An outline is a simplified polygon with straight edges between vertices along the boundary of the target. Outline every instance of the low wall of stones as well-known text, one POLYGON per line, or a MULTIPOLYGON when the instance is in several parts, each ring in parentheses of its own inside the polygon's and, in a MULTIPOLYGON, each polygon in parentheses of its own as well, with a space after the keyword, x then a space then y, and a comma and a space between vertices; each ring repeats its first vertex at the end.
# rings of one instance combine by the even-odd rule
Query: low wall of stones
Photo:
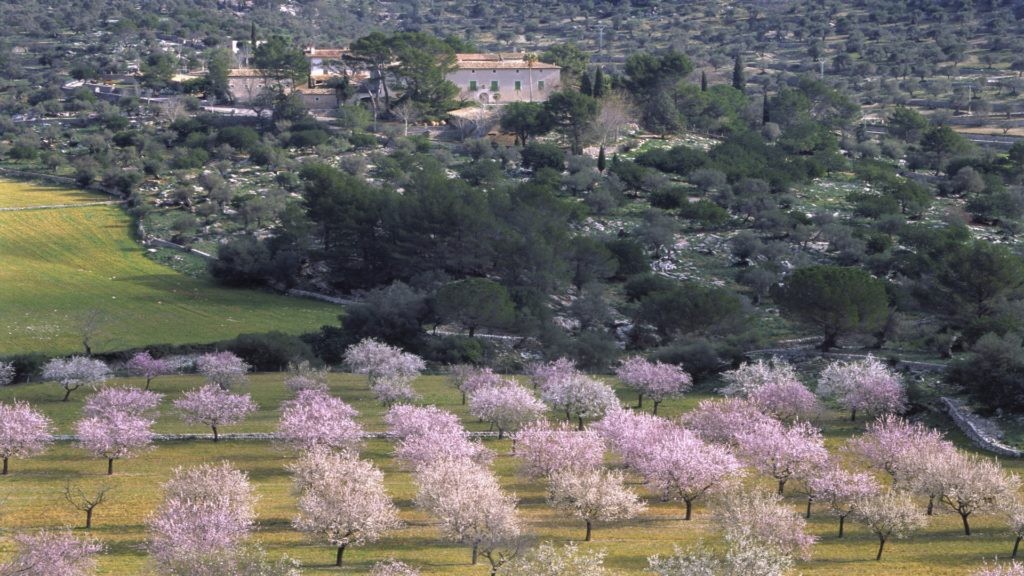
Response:
POLYGON ((993 424, 974 414, 967 408, 951 398, 941 397, 940 401, 947 413, 958 427, 968 436, 975 445, 987 451, 1006 457, 1018 458, 1022 455, 1021 451, 1007 446, 987 430, 992 429, 993 424))

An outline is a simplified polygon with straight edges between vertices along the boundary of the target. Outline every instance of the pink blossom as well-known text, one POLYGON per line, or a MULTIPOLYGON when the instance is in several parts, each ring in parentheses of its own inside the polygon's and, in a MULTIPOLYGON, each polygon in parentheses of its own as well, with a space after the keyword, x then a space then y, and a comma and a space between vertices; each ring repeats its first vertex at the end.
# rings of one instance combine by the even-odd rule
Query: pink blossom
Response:
POLYGON ((402 562, 391 559, 375 563, 371 569, 369 576, 420 576, 420 571, 402 562))
POLYGON ((450 368, 450 379, 454 386, 461 392, 462 398, 462 405, 466 403, 467 396, 476 390, 482 388, 497 385, 501 380, 501 376, 493 372, 490 368, 484 367, 476 367, 468 365, 455 365, 450 368))
POLYGON ((386 378, 396 382, 410 382, 418 376, 425 367, 424 361, 418 356, 404 352, 398 348, 381 343, 373 339, 365 339, 349 347, 344 354, 345 361, 353 372, 368 375, 371 386, 379 379, 386 378))
POLYGON ((2 475, 8 474, 8 462, 10 458, 24 458, 39 454, 45 451, 53 439, 52 432, 53 426, 49 418, 32 408, 28 403, 16 401, 12 404, 0 403, 0 456, 3 460, 2 475))
POLYGON ((237 553, 236 549, 248 536, 255 522, 255 496, 246 474, 223 462, 219 464, 203 464, 195 467, 175 469, 170 480, 163 485, 164 500, 147 522, 150 532, 149 550, 156 561, 176 574, 193 574, 202 573, 194 569, 213 557, 229 557, 237 553))
POLYGON ((623 361, 616 371, 617 377, 627 386, 638 392, 638 403, 637 408, 641 408, 644 396, 648 396, 654 403, 653 413, 657 414, 658 406, 665 398, 681 394, 689 389, 692 385, 692 377, 679 366, 658 362, 652 363, 638 356, 633 356, 623 361))
POLYGON ((821 412, 821 406, 816 396, 801 383, 797 381, 781 381, 770 382, 751 392, 748 398, 751 403, 764 413, 786 421, 815 419, 821 412))
POLYGON ((83 386, 88 386, 95 388, 104 383, 112 376, 111 371, 105 363, 99 360, 80 356, 74 356, 67 359, 56 358, 49 361, 43 368, 43 379, 49 381, 57 381, 65 391, 63 401, 67 401, 72 392, 83 386))
POLYGON ((1006 472, 998 462, 982 456, 957 451, 947 460, 943 461, 944 465, 934 471, 940 484, 938 492, 940 502, 947 505, 950 509, 960 515, 965 535, 971 535, 969 516, 974 513, 1000 510, 1018 494, 1021 486, 1020 478, 1015 474, 1006 472))
POLYGON ((358 546, 378 540, 387 533, 401 526, 397 509, 385 491, 383 474, 369 461, 360 459, 351 453, 336 453, 323 446, 319 446, 306 453, 289 468, 296 476, 296 485, 300 492, 297 515, 292 524, 296 529, 337 548, 336 565, 341 567, 345 549, 349 546, 358 546))
POLYGON ((144 389, 149 390, 152 379, 164 375, 170 374, 174 372, 174 367, 172 363, 164 359, 153 358, 147 350, 136 354, 127 362, 126 367, 131 374, 146 378, 146 385, 144 389))
POLYGON ((848 362, 833 362, 823 370, 819 378, 818 394, 824 398, 832 399, 851 412, 851 421, 855 419, 858 410, 876 415, 903 412, 906 408, 906 393, 900 377, 881 362, 870 356, 863 360, 848 362))
POLYGON ((215 443, 218 439, 218 426, 235 424, 244 420, 247 415, 257 410, 257 406, 249 394, 233 394, 214 384, 208 384, 203 387, 186 392, 182 397, 174 402, 174 406, 180 411, 183 420, 189 424, 203 424, 211 427, 215 443))
POLYGON ((526 425, 541 419, 547 409, 544 403, 533 396, 532 392, 512 381, 508 381, 501 385, 482 388, 473 391, 469 398, 469 408, 470 414, 485 421, 493 423, 498 430, 500 439, 504 437, 505 431, 515 433, 526 425))
POLYGON ((880 493, 881 488, 879 484, 871 474, 847 471, 837 466, 831 466, 808 480, 808 488, 815 496, 816 500, 824 502, 828 505, 830 514, 839 518, 839 528, 838 537, 842 538, 844 534, 844 523, 846 519, 853 511, 854 504, 859 500, 880 493))
POLYGON ((379 375, 370 386, 371 390, 375 396, 383 405, 388 406, 398 403, 415 401, 420 397, 411 386, 409 381, 404 376, 386 375, 379 375))
POLYGON ((135 388, 125 388, 105 387, 87 398, 83 406, 83 415, 87 417, 98 417, 107 415, 113 412, 119 412, 127 415, 155 419, 156 415, 154 413, 164 395, 135 388))
POLYGON ((764 550, 780 552, 787 555, 795 555, 805 560, 810 559, 810 550, 817 538, 806 533, 806 520, 784 505, 782 496, 759 490, 749 491, 737 490, 726 493, 721 504, 715 510, 713 519, 716 524, 722 528, 727 542, 732 545, 744 543, 764 550))
POLYGON ((39 576, 90 576, 96 573, 96 556, 104 550, 104 546, 93 538, 79 538, 68 532, 53 532, 44 530, 33 534, 15 534, 13 539, 17 547, 16 556, 10 563, 0 564, 0 574, 8 575, 39 576))
POLYGON ((494 453, 479 442, 469 440, 465 431, 451 431, 439 430, 408 436, 401 440, 395 450, 395 457, 410 469, 415 469, 432 463, 438 460, 469 460, 481 464, 487 464, 493 459, 494 453))
POLYGON ((619 454, 625 464, 634 468, 649 450, 652 440, 676 427, 666 419, 649 414, 617 408, 608 412, 603 419, 594 424, 590 428, 598 433, 613 451, 619 454))
POLYGON ((544 421, 536 421, 516 433, 517 455, 523 463, 522 470, 528 477, 535 478, 549 475, 560 470, 588 470, 600 467, 603 461, 604 445, 599 435, 593 430, 579 431, 564 423, 554 427, 544 421))
POLYGON ((866 525, 879 539, 879 546, 876 557, 876 561, 880 561, 885 544, 890 537, 903 538, 913 531, 926 526, 927 518, 913 501, 909 494, 896 490, 890 490, 883 493, 858 499, 854 504, 854 514, 858 521, 866 525))
POLYGON ((737 369, 725 372, 721 376, 728 384, 720 391, 724 394, 730 396, 749 397, 753 392, 770 383, 800 383, 795 370, 789 363, 777 358, 772 358, 769 362, 760 359, 753 363, 744 363, 737 369))
POLYGON ((704 442, 691 432, 680 428, 662 428, 652 433, 633 466, 645 479, 648 486, 663 498, 685 502, 685 519, 690 521, 693 502, 704 494, 725 488, 730 478, 738 475, 742 467, 738 460, 725 448, 704 442))
POLYGON ((1024 564, 1020 563, 1013 559, 1010 563, 1001 565, 996 563, 986 564, 979 570, 972 572, 970 576, 1024 576, 1024 564))
POLYGON ((734 398, 718 399, 710 399, 699 402, 696 408, 686 413, 680 417, 680 423, 685 427, 695 433, 707 442, 736 445, 737 434, 750 427, 774 420, 746 399, 734 398))
POLYGON ((912 424, 905 419, 892 415, 886 415, 868 424, 863 434, 848 441, 847 447, 851 452, 864 458, 873 466, 890 474, 897 483, 904 483, 904 476, 911 476, 915 468, 922 463, 924 454, 941 453, 954 450, 952 444, 943 438, 941 433, 917 423, 912 424))
POLYGON ((196 370, 207 379, 207 384, 215 384, 223 390, 228 390, 233 387, 245 383, 247 374, 251 366, 233 353, 225 351, 221 352, 204 354, 196 360, 196 370))
POLYGON ((286 387, 293 392, 298 392, 301 390, 315 390, 327 393, 328 387, 327 381, 329 369, 316 369, 311 367, 308 361, 303 361, 298 364, 289 364, 289 374, 284 383, 286 387))
POLYGON ((551 380, 541 387, 541 396, 543 401, 554 409, 566 413, 566 419, 575 418, 578 422, 578 429, 583 430, 584 419, 599 419, 607 412, 621 406, 619 400, 610 386, 580 373, 573 373, 560 380, 551 380))
POLYGON ((153 435, 151 428, 154 422, 148 418, 118 411, 111 411, 103 415, 86 417, 76 423, 76 433, 80 446, 95 456, 106 458, 108 462, 107 475, 113 474, 113 460, 134 457, 139 451, 152 443, 153 435))
POLYGON ((569 377, 580 374, 575 365, 572 361, 565 358, 560 358, 552 362, 536 364, 530 367, 529 372, 534 389, 543 389, 554 383, 562 381, 569 377))
POLYGON ((362 426, 354 420, 358 412, 342 400, 317 390, 300 390, 294 399, 281 403, 281 416, 278 427, 278 437, 285 442, 306 449, 316 446, 325 446, 342 449, 355 449, 361 441, 363 430, 362 426))
POLYGON ((413 435, 425 434, 429 432, 463 433, 463 429, 458 417, 452 413, 433 406, 422 407, 404 404, 396 404, 391 407, 384 416, 384 421, 387 426, 389 434, 399 439, 403 439, 413 435))
POLYGON ((748 429, 737 434, 738 447, 739 453, 743 460, 764 474, 778 480, 778 494, 782 494, 786 482, 792 478, 809 478, 827 462, 829 456, 820 431, 805 422, 798 422, 790 426, 774 421, 756 423, 748 429))

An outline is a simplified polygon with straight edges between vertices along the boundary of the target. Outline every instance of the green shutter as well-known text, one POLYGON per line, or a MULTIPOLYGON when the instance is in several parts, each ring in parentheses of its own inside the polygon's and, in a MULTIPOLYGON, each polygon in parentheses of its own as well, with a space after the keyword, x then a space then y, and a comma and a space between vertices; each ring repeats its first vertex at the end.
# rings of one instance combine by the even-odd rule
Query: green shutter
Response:
POLYGON ((493 92, 498 92, 499 90, 499 86, 498 81, 494 80, 491 81, 490 90, 493 92))
POLYGON ((476 91, 477 89, 477 81, 472 79, 469 83, 469 90, 472 91, 476 91))
POLYGON ((539 80, 541 81, 538 81, 538 89, 543 91, 545 87, 545 83, 543 80, 539 80))
POLYGON ((521 90, 521 81, 517 80, 516 80, 514 84, 514 88, 517 92, 521 90))

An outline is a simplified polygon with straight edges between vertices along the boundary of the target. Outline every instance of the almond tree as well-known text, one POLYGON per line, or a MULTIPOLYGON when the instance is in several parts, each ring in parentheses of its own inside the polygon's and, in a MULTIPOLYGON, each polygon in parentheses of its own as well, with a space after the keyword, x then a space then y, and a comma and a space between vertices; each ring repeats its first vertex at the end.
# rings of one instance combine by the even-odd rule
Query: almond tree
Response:
POLYGON ((73 485, 67 480, 63 493, 66 500, 72 507, 86 514, 85 529, 91 529, 94 510, 107 501, 108 494, 113 487, 107 484, 102 484, 92 491, 86 492, 81 486, 73 485))
POLYGON ((810 550, 816 538, 805 533, 806 520, 785 506, 781 496, 756 489, 755 491, 731 491, 725 494, 721 503, 715 510, 713 521, 723 531, 726 541, 731 545, 743 543, 768 552, 774 551, 789 556, 796 556, 805 560, 810 558, 810 550))
POLYGON ((382 473, 370 462, 349 453, 337 453, 323 446, 317 446, 305 454, 294 464, 288 467, 293 474, 296 488, 299 492, 298 513, 292 524, 295 528, 317 540, 325 541, 337 548, 336 566, 342 566, 344 552, 348 546, 358 546, 378 540, 388 532, 401 527, 397 509, 386 492, 382 473))
POLYGON ((820 431, 805 422, 798 422, 790 426, 773 421, 766 423, 760 423, 737 435, 740 456, 760 472, 773 478, 778 481, 778 494, 783 494, 785 484, 791 478, 808 477, 827 462, 828 456, 820 431))
POLYGON ((619 408, 610 411, 599 421, 593 424, 589 428, 597 432, 605 441, 611 450, 619 455, 626 466, 635 468, 641 460, 648 452, 652 440, 677 427, 669 421, 655 415, 619 408))
POLYGON ((324 446, 340 449, 355 449, 362 440, 363 427, 353 419, 359 414, 355 409, 340 399, 318 390, 301 389, 294 399, 281 403, 281 415, 278 426, 278 438, 287 443, 303 449, 309 449, 315 446, 324 446))
POLYGON ((684 427, 694 432, 705 441, 733 446, 737 445, 737 435, 748 428, 758 425, 762 425, 773 420, 750 402, 742 398, 704 399, 692 410, 682 415, 679 420, 684 427))
POLYGON ((449 379, 453 386, 461 392, 461 404, 466 405, 467 396, 477 389, 497 385, 501 380, 501 376, 493 372, 490 368, 484 367, 477 367, 464 364, 451 366, 449 370, 449 379))
POLYGON ((880 486, 871 474, 850 472, 837 466, 833 466, 828 468, 822 473, 808 480, 810 490, 818 499, 828 504, 830 514, 839 518, 838 538, 843 538, 845 520, 854 510, 854 506, 857 501, 876 495, 880 493, 880 486))
POLYGON ((246 474, 233 468, 228 462, 217 464, 205 464, 190 468, 175 468, 170 480, 163 485, 164 500, 147 522, 150 532, 149 551, 161 568, 171 574, 196 574, 203 573, 199 568, 212 559, 224 560, 238 555, 240 546, 250 534, 256 518, 254 507, 256 499, 246 474))
POLYGON ((1019 492, 1021 483, 1017 474, 1007 474, 997 462, 977 455, 959 452, 947 462, 940 474, 942 487, 940 501, 961 516, 965 535, 970 536, 969 516, 974 513, 997 510, 1019 492))
POLYGON ((993 564, 987 564, 981 569, 971 573, 971 576, 1024 576, 1024 564, 1018 563, 1015 559, 1008 564, 1003 565, 993 564))
MULTIPOLYGON (((547 409, 544 403, 537 399, 532 392, 512 381, 506 381, 501 385, 477 389, 469 396, 469 413, 475 417, 493 424, 498 430, 498 438, 502 439, 507 431, 514 434, 525 426, 542 418, 547 409)), ((513 453, 515 450, 515 441, 513 441, 513 453)))
POLYGON ((867 460, 872 466, 889 474, 897 484, 905 483, 903 478, 909 475, 914 467, 919 466, 924 460, 923 455, 953 451, 953 445, 943 438, 940 432, 917 423, 912 424, 904 419, 891 414, 883 416, 868 424, 863 434, 848 441, 847 450, 867 460))
POLYGON ((349 347, 344 354, 345 362, 354 373, 367 374, 371 389, 383 379, 391 380, 392 386, 398 383, 403 383, 407 384, 419 376, 426 364, 419 356, 404 352, 398 348, 381 343, 373 339, 365 339, 349 347))
POLYGON ((55 381, 59 383, 65 392, 62 401, 67 401, 72 392, 83 386, 95 388, 107 381, 112 374, 110 369, 103 361, 81 356, 73 356, 66 359, 56 358, 49 361, 43 368, 43 379, 47 381, 55 381))
POLYGON ((692 385, 692 377, 679 366, 657 362, 650 362, 637 355, 624 360, 616 371, 617 377, 627 386, 638 392, 638 400, 637 409, 642 408, 644 395, 647 395, 654 403, 653 413, 657 414, 658 406, 665 398, 678 395, 690 389, 692 385))
POLYGON ((681 501, 685 503, 685 520, 690 520, 693 502, 705 494, 728 486, 728 480, 741 472, 742 467, 738 460, 725 448, 704 442, 687 430, 677 428, 662 431, 648 439, 648 447, 635 464, 637 471, 643 475, 648 486, 666 500, 681 501))
POLYGON ((493 574, 497 567, 509 558, 508 551, 516 547, 523 526, 517 512, 515 496, 502 491, 496 477, 489 471, 466 459, 446 459, 437 460, 417 470, 415 477, 418 488, 415 500, 418 507, 428 512, 439 521, 442 534, 446 540, 472 546, 472 563, 476 564, 479 554, 490 560, 493 574))
POLYGON ((859 499, 853 504, 855 518, 866 525, 879 539, 879 546, 875 560, 880 562, 885 544, 891 537, 904 538, 911 532, 924 527, 928 518, 919 510, 908 493, 897 490, 890 490, 881 494, 859 499))
POLYGON ((395 457, 408 468, 416 470, 423 466, 429 465, 441 460, 464 459, 480 464, 488 464, 494 458, 494 453, 479 442, 470 440, 464 430, 454 431, 440 430, 442 431, 430 431, 420 434, 411 435, 401 440, 395 450, 395 457))
POLYGON ((565 412, 567 420, 574 418, 578 421, 578 429, 582 431, 585 419, 599 419, 607 412, 620 406, 620 402, 611 387, 601 382, 579 373, 574 373, 561 380, 553 381, 541 388, 542 400, 554 409, 565 412))
POLYGON ((581 374, 572 361, 565 358, 560 358, 556 360, 546 363, 541 363, 531 366, 528 372, 535 390, 543 390, 548 387, 556 384, 572 376, 581 374))
POLYGON ((107 475, 113 475, 113 464, 115 460, 134 457, 141 450, 152 444, 154 434, 151 429, 154 421, 150 419, 115 410, 101 416, 92 416, 83 418, 76 423, 76 433, 80 446, 95 456, 107 459, 107 475))
POLYGON ((516 455, 522 462, 522 471, 529 478, 547 477, 560 470, 586 471, 595 469, 601 466, 604 454, 604 444, 596 432, 590 430, 578 431, 565 423, 553 426, 545 421, 539 421, 525 427, 516 434, 516 438, 518 446, 516 455))
POLYGON ((328 387, 327 380, 329 372, 327 368, 319 369, 311 367, 308 361, 304 360, 297 364, 290 363, 288 367, 288 375, 284 382, 286 388, 293 392, 298 392, 302 390, 314 390, 324 392, 328 392, 328 387))
POLYGON ((906 408, 906 395, 905 388, 899 376, 874 357, 870 356, 866 359, 848 362, 833 362, 824 369, 819 377, 817 392, 821 397, 834 400, 851 413, 851 421, 855 421, 858 410, 869 414, 880 415, 903 412, 906 408))
POLYGON ((420 571, 402 562, 394 560, 388 560, 375 563, 370 572, 369 576, 420 576, 420 571))
POLYGON ((1006 516, 1007 523, 1011 532, 1015 538, 1011 558, 1015 559, 1018 552, 1019 545, 1024 537, 1024 504, 1019 497, 1012 499, 1005 504, 1003 512, 1006 516))
POLYGON ((183 420, 189 424, 203 424, 211 427, 214 437, 214 443, 219 440, 218 427, 239 423, 249 414, 257 410, 257 406, 249 394, 233 394, 214 384, 208 384, 203 387, 186 392, 182 397, 174 402, 174 406, 180 411, 183 420))
POLYGON ((646 508, 635 493, 625 487, 622 473, 599 468, 584 471, 571 469, 555 472, 550 478, 548 494, 548 503, 553 507, 583 520, 586 524, 586 532, 585 541, 591 541, 593 522, 610 522, 634 518, 646 508))
POLYGON ((390 407, 383 417, 384 421, 387 426, 388 434, 400 440, 410 436, 424 434, 432 431, 437 432, 464 433, 463 427, 457 416, 452 413, 432 405, 424 407, 404 404, 397 404, 390 407))
POLYGON ((747 398, 758 389, 770 383, 800 383, 793 366, 787 362, 778 358, 773 358, 768 361, 760 359, 752 363, 742 363, 739 368, 722 373, 722 378, 728 384, 720 390, 722 394, 747 398))
POLYGON ((776 382, 769 382, 750 393, 748 400, 762 412, 784 421, 809 420, 817 418, 821 412, 821 406, 817 398, 808 388, 798 381, 781 380, 776 382))
POLYGON ((230 352, 221 352, 204 354, 196 360, 196 370, 207 379, 207 384, 214 384, 226 391, 233 387, 246 383, 246 375, 252 367, 236 355, 230 352))
POLYGON ((146 383, 145 390, 149 390, 152 380, 157 377, 174 373, 174 365, 165 359, 153 358, 147 350, 136 354, 127 362, 126 367, 131 374, 137 376, 146 378, 146 383))
POLYGON ((79 538, 68 532, 47 531, 43 530, 32 534, 16 534, 12 538, 17 548, 16 556, 8 563, 0 564, 0 575, 9 576, 92 576, 96 569, 96 556, 104 550, 104 546, 99 542, 91 538, 79 538))
POLYGON ((611 572, 604 566, 605 550, 581 550, 574 542, 567 542, 557 549, 552 542, 547 541, 521 555, 501 568, 499 576, 611 576, 611 572))
POLYGON ((87 417, 99 417, 108 415, 113 412, 119 412, 125 415, 155 419, 155 411, 162 401, 163 395, 149 391, 132 388, 125 388, 105 387, 87 398, 83 406, 83 415, 87 417))
POLYGON ((32 408, 28 403, 16 401, 12 404, 0 403, 0 455, 3 461, 1 475, 7 475, 9 470, 9 458, 24 458, 43 453, 53 440, 52 432, 53 428, 52 423, 46 416, 32 408))

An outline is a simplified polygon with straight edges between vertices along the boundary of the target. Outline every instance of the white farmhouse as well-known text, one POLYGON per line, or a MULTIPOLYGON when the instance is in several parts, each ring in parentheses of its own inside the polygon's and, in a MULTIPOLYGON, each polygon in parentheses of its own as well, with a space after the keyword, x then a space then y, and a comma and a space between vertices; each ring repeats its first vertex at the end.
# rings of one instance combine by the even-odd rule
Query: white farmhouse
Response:
POLYGON ((456 54, 455 69, 447 75, 447 79, 459 88, 459 97, 464 100, 470 100, 485 104, 502 104, 512 102, 542 102, 547 100, 550 95, 560 89, 560 67, 554 64, 528 60, 524 53, 465 54, 456 54))

